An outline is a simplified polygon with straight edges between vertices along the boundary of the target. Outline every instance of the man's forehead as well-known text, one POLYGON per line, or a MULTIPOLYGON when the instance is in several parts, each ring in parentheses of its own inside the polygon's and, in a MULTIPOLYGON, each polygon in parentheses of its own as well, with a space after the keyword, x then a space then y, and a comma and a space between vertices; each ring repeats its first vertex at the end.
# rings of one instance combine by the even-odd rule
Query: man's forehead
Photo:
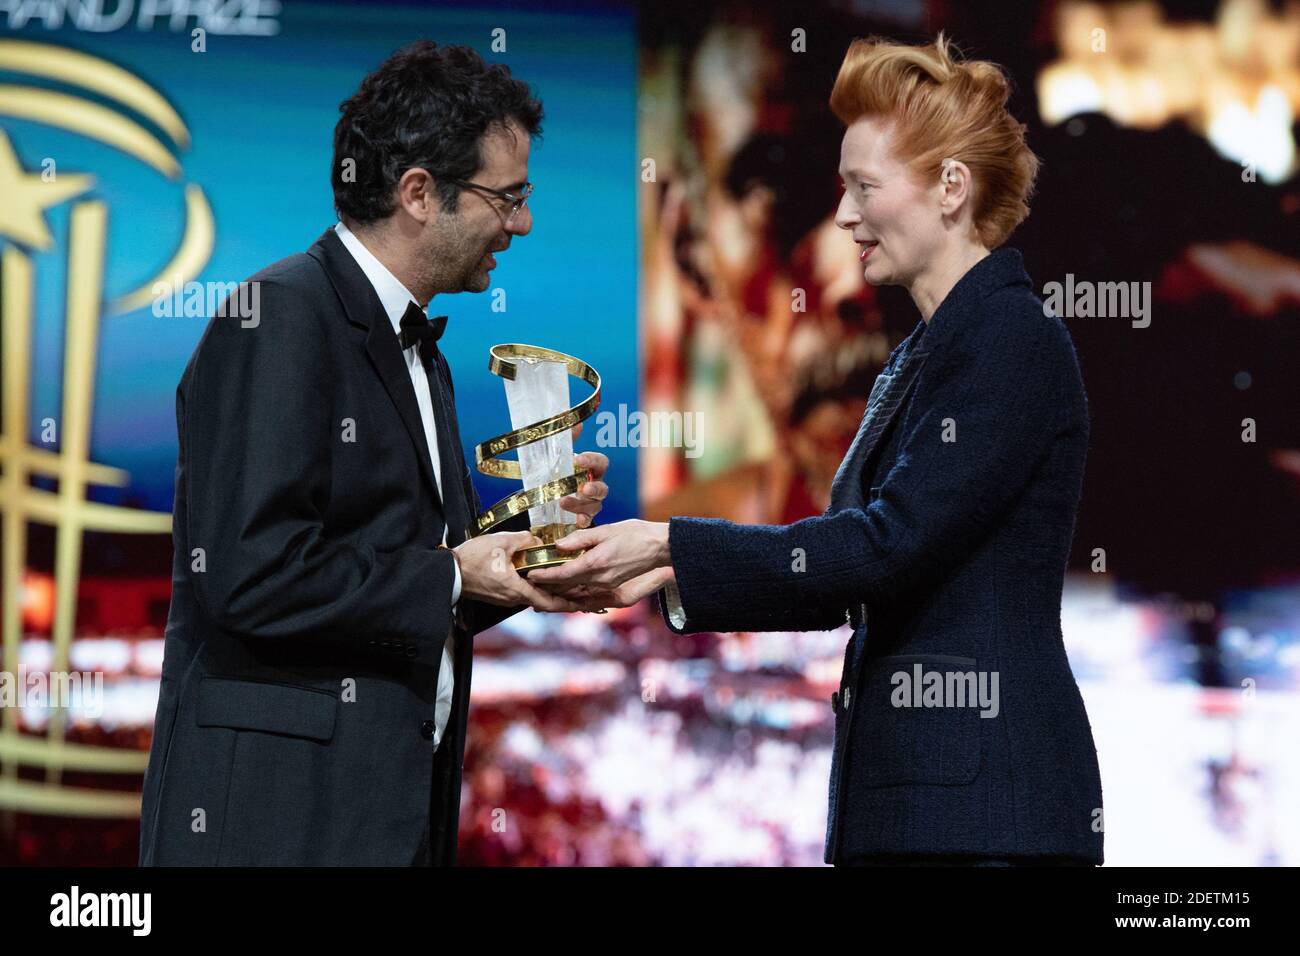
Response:
POLYGON ((485 132, 482 142, 482 154, 485 176, 491 177, 498 188, 521 184, 526 181, 531 140, 527 131, 512 123, 506 126, 494 126, 485 132))

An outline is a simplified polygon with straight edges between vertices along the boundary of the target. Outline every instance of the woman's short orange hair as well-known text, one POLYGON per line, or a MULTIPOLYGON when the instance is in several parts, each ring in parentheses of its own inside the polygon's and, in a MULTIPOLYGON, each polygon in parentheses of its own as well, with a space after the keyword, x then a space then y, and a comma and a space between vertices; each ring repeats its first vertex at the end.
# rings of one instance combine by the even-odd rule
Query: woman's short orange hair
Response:
POLYGON ((1025 128, 1005 109, 1011 87, 1001 67, 987 61, 961 61, 954 57, 942 32, 933 44, 909 46, 873 37, 854 41, 845 55, 830 98, 831 109, 846 126, 866 115, 892 121, 895 151, 924 180, 941 175, 943 159, 951 158, 965 163, 974 177, 973 224, 982 243, 991 249, 1001 245, 1029 213, 1028 202, 1040 163, 1025 141, 1025 128))

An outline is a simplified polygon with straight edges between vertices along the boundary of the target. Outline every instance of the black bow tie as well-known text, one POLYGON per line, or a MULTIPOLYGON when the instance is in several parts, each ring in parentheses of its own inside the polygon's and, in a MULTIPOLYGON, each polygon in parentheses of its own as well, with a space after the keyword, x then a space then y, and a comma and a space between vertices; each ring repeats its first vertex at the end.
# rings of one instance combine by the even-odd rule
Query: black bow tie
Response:
POLYGON ((426 319, 425 312, 414 302, 409 303, 400 323, 399 342, 403 350, 415 346, 419 346, 421 358, 431 357, 435 344, 442 336, 448 319, 445 315, 426 319))

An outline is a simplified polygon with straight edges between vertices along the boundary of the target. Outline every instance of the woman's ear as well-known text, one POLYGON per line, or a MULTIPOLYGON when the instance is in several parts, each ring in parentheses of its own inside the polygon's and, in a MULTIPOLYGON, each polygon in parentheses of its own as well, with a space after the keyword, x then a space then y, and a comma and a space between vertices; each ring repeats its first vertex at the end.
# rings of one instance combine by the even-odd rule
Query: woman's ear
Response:
POLYGON ((969 168, 959 160, 952 158, 946 158, 942 161, 940 174, 941 196, 941 210, 945 215, 955 216, 969 199, 972 191, 973 181, 969 168))

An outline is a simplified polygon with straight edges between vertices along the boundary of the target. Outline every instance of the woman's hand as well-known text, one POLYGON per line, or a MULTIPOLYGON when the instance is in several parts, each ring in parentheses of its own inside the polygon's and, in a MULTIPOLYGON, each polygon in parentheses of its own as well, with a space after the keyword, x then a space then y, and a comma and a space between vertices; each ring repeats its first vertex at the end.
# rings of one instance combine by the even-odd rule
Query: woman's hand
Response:
POLYGON ((657 569, 670 565, 668 523, 656 523, 633 519, 592 528, 577 530, 556 542, 556 547, 567 552, 586 550, 581 555, 561 565, 530 571, 530 582, 554 592, 565 591, 577 585, 584 584, 602 590, 611 591, 623 584, 657 569))
POLYGON ((602 612, 607 609, 631 607, 668 584, 675 581, 675 570, 671 566, 656 569, 634 578, 612 589, 596 585, 580 584, 563 591, 555 592, 556 597, 572 602, 585 611, 602 612))

